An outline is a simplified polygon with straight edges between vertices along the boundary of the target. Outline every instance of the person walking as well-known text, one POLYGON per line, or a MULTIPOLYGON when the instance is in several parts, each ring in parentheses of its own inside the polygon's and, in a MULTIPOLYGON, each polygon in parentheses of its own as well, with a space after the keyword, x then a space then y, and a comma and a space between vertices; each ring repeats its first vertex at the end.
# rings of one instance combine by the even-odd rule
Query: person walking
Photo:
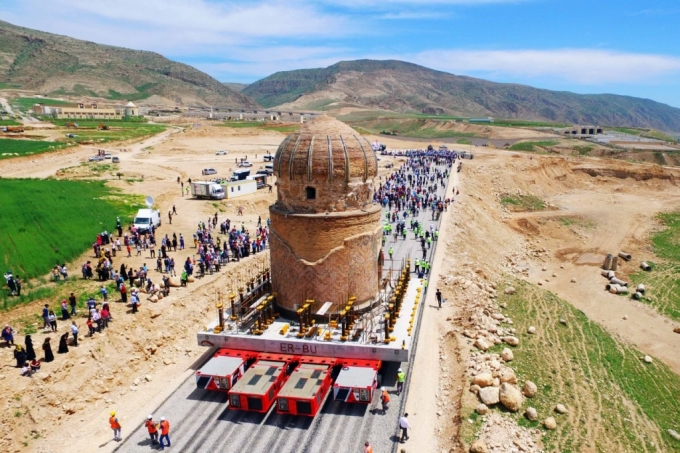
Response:
POLYGON ((71 332, 73 336, 73 346, 76 347, 78 346, 78 341, 77 343, 78 338, 78 334, 79 330, 77 325, 75 321, 72 321, 72 323, 70 327, 71 328, 71 332))
POLYGON ((407 418, 408 417, 408 413, 404 413, 404 414, 399 420, 399 426, 401 430, 401 436, 400 441, 401 443, 405 443, 405 441, 409 439, 408 433, 408 429, 410 429, 411 428, 407 418))
POLYGON ((386 414, 386 410, 388 409, 390 400, 390 397, 385 387, 381 387, 381 394, 380 398, 382 405, 382 415, 386 414))
POLYGON ((390 259, 391 260, 392 260, 394 251, 393 247, 390 247, 388 251, 388 252, 390 259))
POLYGON ((46 337, 44 341, 42 347, 42 348, 44 352, 44 361, 49 363, 53 361, 54 360, 54 356, 51 347, 50 341, 50 337, 46 337))
POLYGON ((405 374, 402 369, 403 368, 399 368, 397 374, 397 395, 400 395, 403 390, 405 379, 405 374))
POLYGON ((170 426, 169 421, 166 420, 165 417, 161 417, 159 426, 160 428, 160 434, 161 434, 159 439, 160 449, 165 450, 164 439, 167 440, 167 447, 171 446, 169 435, 170 426))
POLYGON ((67 353, 69 352, 67 342, 69 333, 65 332, 60 338, 59 346, 58 349, 58 353, 61 354, 67 353))
POLYGON ((441 308, 442 306, 442 294, 439 288, 437 288, 436 295, 437 300, 438 304, 438 307, 441 308))
POLYGON ((373 453, 373 448, 367 440, 364 445, 364 453, 373 453))
POLYGON ((27 356, 27 360, 32 361, 36 359, 36 354, 34 349, 32 340, 31 335, 26 335, 25 340, 25 348, 27 356))
POLYGON ((76 296, 72 292, 69 297, 69 304, 71 309, 70 312, 71 316, 75 316, 77 315, 76 310, 77 301, 76 296))
POLYGON ((48 304, 45 304, 42 310, 42 315, 44 322, 44 324, 43 329, 46 330, 50 328, 49 315, 49 311, 48 304))
POLYGON ((54 312, 55 311, 49 310, 48 315, 48 321, 52 331, 55 332, 58 330, 57 325, 57 318, 54 312))
POLYGON ((153 416, 149 415, 146 420, 145 425, 147 429, 152 443, 151 444, 152 446, 158 444, 158 427, 154 421, 153 420, 153 416))
POLYGON ((120 441, 122 440, 121 435, 121 426, 117 418, 116 417, 116 411, 111 411, 110 414, 109 422, 110 426, 113 431, 114 439, 116 441, 120 441))

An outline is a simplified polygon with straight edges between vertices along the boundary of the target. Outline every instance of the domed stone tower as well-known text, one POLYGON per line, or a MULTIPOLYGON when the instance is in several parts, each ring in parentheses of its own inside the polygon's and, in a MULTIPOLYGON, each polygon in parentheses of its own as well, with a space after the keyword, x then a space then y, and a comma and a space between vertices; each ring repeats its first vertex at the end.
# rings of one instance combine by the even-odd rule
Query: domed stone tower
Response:
POLYGON ((345 303, 349 297, 356 297, 355 307, 372 301, 378 293, 379 281, 378 255, 381 247, 381 223, 380 206, 372 203, 374 179, 377 175, 377 158, 368 141, 350 127, 330 117, 322 116, 308 122, 298 131, 286 137, 278 148, 274 162, 274 172, 277 177, 277 202, 270 207, 271 223, 271 262, 273 289, 277 294, 277 303, 283 310, 294 311, 309 298, 315 301, 313 312, 325 302, 345 303))

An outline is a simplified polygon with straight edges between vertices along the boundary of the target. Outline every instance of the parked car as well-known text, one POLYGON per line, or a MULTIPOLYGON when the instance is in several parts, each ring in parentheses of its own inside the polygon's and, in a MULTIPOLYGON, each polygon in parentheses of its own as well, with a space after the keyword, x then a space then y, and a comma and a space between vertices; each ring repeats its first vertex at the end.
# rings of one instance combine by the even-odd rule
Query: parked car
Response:
POLYGON ((120 158, 118 156, 114 156, 113 158, 112 156, 112 163, 120 163, 120 158))
POLYGON ((94 162, 103 161, 105 157, 97 155, 95 156, 93 156, 88 159, 90 162, 94 162))
POLYGON ((221 150, 216 152, 216 155, 227 155, 227 151, 223 150, 221 150))
POLYGON ((253 165, 253 164, 247 161, 243 161, 238 164, 239 167, 252 167, 253 165))
POLYGON ((213 168, 205 168, 207 169, 203 169, 202 172, 203 175, 212 175, 217 174, 217 171, 213 168))
POLYGON ((105 153, 104 156, 105 159, 111 159, 112 157, 110 153, 105 153))
POLYGON ((270 154, 266 154, 268 155, 264 155, 263 158, 265 162, 270 162, 274 160, 274 156, 270 154))

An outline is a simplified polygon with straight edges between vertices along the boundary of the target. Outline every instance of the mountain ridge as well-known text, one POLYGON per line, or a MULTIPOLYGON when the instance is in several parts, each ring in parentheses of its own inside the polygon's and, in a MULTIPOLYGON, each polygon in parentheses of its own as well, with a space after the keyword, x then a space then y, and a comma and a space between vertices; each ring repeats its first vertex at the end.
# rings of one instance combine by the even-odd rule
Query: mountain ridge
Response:
POLYGON ((89 96, 102 97, 112 100, 138 101, 156 95, 180 104, 212 105, 216 104, 246 107, 258 107, 251 99, 233 90, 206 74, 188 65, 170 60, 155 52, 135 50, 84 41, 73 38, 16 26, 0 20, 0 82, 19 85, 24 89, 30 89, 49 94, 89 96))
POLYGON ((339 62, 326 68, 310 69, 277 72, 246 87, 241 91, 265 107, 281 106, 303 108, 326 105, 337 102, 396 111, 467 116, 489 116, 510 119, 549 121, 561 123, 615 125, 653 128, 670 132, 680 130, 680 109, 647 99, 611 94, 580 94, 564 91, 554 91, 517 84, 492 82, 467 76, 460 76, 397 60, 356 60, 339 62))

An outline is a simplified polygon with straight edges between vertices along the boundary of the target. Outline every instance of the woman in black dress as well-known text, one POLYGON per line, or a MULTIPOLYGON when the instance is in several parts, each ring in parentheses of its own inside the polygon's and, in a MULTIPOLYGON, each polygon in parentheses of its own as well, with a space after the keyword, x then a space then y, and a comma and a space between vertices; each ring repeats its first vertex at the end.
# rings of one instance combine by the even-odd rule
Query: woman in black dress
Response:
POLYGON ((27 359, 26 357, 26 353, 21 345, 15 345, 14 357, 16 361, 16 367, 19 368, 23 367, 25 364, 27 359))
POLYGON ((59 346, 58 351, 59 354, 68 353, 69 351, 67 343, 69 332, 65 332, 60 338, 59 346))
POLYGON ((50 362, 54 360, 54 356, 51 348, 50 339, 48 336, 44 341, 42 348, 44 351, 44 361, 46 362, 50 362))
POLYGON ((27 360, 31 361, 36 359, 36 354, 34 350, 32 339, 30 335, 26 335, 25 340, 25 348, 27 356, 27 360))

